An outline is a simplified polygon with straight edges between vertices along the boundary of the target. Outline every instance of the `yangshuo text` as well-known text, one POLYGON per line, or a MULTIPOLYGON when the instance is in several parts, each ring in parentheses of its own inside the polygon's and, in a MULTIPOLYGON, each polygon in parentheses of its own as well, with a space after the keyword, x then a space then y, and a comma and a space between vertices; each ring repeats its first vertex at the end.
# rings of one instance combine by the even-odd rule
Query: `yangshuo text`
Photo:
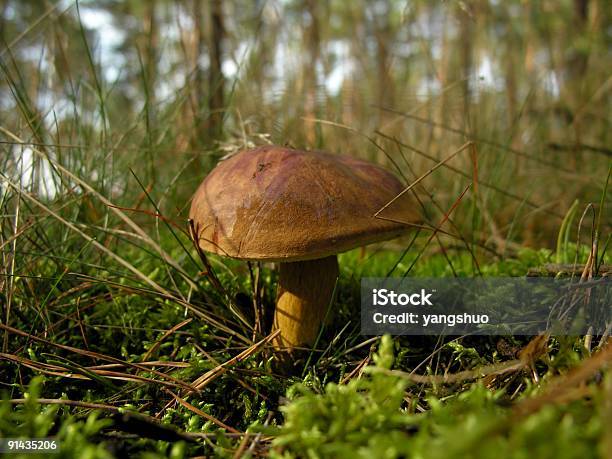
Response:
POLYGON ((431 303, 430 299, 435 289, 428 293, 426 289, 422 289, 417 293, 396 293, 395 291, 386 289, 372 289, 372 293, 373 305, 383 306, 387 305, 396 306, 414 305, 412 306, 433 306, 432 301, 431 303))

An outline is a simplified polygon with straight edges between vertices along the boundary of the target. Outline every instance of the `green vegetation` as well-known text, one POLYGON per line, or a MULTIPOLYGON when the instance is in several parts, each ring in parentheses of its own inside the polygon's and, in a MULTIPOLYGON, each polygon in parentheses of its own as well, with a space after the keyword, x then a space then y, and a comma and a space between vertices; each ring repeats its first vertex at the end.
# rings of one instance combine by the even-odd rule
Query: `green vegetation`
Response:
MULTIPOLYGON (((475 383, 459 393, 443 396, 438 388, 429 389, 423 394, 414 393, 407 381, 397 376, 379 373, 373 370, 392 368, 395 344, 387 335, 382 340, 378 353, 374 355, 375 366, 365 368, 370 376, 351 380, 346 386, 328 382, 323 393, 319 394, 300 385, 294 387, 295 399, 282 409, 286 421, 281 428, 268 430, 276 436, 272 443, 276 446, 273 457, 336 457, 340 458, 401 457, 432 458, 464 457, 483 458, 495 457, 508 458, 530 457, 531 453, 544 457, 592 457, 605 456, 607 446, 603 439, 605 418, 602 405, 587 408, 583 403, 560 407, 549 406, 523 419, 507 408, 509 398, 503 389, 492 390, 475 383), (415 414, 420 403, 426 403, 429 409, 423 413, 415 414)), ((602 388, 593 388, 594 399, 603 402, 604 392, 602 388)), ((532 385, 525 392, 524 397, 535 391, 532 385)))
POLYGON ((576 264, 591 273, 611 262, 610 63, 610 14, 605 1, 283 2, 91 2, 0 1, 0 437, 56 437, 62 446, 58 458, 233 456, 462 458, 605 457, 612 449, 612 382, 609 337, 368 337, 359 335, 359 279, 365 276, 520 276, 551 263, 576 264), (277 276, 272 264, 250 264, 211 256, 201 260, 187 235, 188 198, 217 161, 241 148, 270 142, 354 154, 388 167, 409 184, 470 141, 468 147, 413 188, 430 227, 385 244, 342 254, 334 313, 315 348, 298 356, 291 371, 280 372, 268 343, 277 276))
MULTIPOLYGON (((180 457, 184 454, 213 453, 229 457, 244 444, 254 445, 253 456, 269 448, 278 457, 296 457, 308 451, 311 457, 344 457, 357 454, 361 457, 486 457, 499 448, 509 457, 523 457, 537 444, 545 457, 595 457, 603 447, 609 373, 590 382, 579 399, 565 403, 552 402, 526 416, 514 416, 517 404, 536 396, 587 356, 583 337, 550 341, 542 353, 515 370, 495 376, 492 380, 471 377, 450 383, 415 381, 403 378, 419 364, 418 374, 440 375, 487 367, 504 368, 504 362, 512 361, 530 340, 525 337, 492 337, 466 338, 408 337, 371 340, 358 335, 359 277, 388 271, 398 261, 396 252, 386 251, 364 258, 356 250, 340 257, 343 271, 338 288, 337 314, 324 331, 320 350, 296 362, 292 377, 276 373, 270 348, 230 365, 227 372, 216 374, 199 394, 191 394, 179 387, 163 386, 159 372, 189 384, 237 354, 245 347, 202 320, 193 320, 168 335, 167 331, 183 321, 186 311, 148 290, 121 286, 121 280, 99 286, 89 298, 80 292, 81 301, 97 301, 96 311, 76 313, 76 305, 49 303, 49 326, 64 319, 68 324, 55 330, 53 344, 11 336, 11 349, 24 348, 20 353, 3 354, 4 398, 26 398, 23 404, 2 403, 1 430, 4 436, 56 436, 62 446, 62 457, 105 457, 124 453, 180 457), (37 397, 99 404, 98 409, 80 406, 36 404, 37 397), (101 371, 110 357, 120 360, 112 374, 101 371), (159 419, 170 432, 152 430, 153 418, 161 412, 159 419), (248 441, 219 426, 220 422, 241 432, 249 432, 248 441), (143 421, 136 417, 123 421, 122 414, 138 412, 148 416, 143 421), (154 362, 141 371, 129 367, 127 363, 154 362), (172 405, 172 393, 183 398, 190 406, 172 405), (401 375, 376 371, 389 368, 406 371, 401 375), (92 357, 76 354, 79 349, 99 353, 92 357), (533 365, 541 382, 536 383, 529 365, 533 365), (181 430, 194 437, 181 438, 174 430, 181 430), (74 346, 77 350, 57 349, 54 345, 74 346), (134 434, 152 438, 131 439, 134 434), (148 381, 135 381, 136 375, 148 381), (48 376, 32 378, 42 372, 48 376)), ((519 258, 482 266, 482 270, 493 275, 515 274, 554 258, 552 251, 523 249, 519 258)), ((219 278, 238 297, 248 295, 249 283, 233 273, 243 266, 237 262, 218 272, 219 278)), ((443 256, 437 255, 418 265, 418 274, 429 276, 449 275, 443 256)), ((29 333, 39 317, 33 306, 28 316, 14 318, 10 326, 29 333)), ((270 310, 275 286, 274 272, 263 267, 264 297, 270 310)), ((470 274, 470 256, 453 258, 456 271, 470 274)), ((78 289, 82 282, 64 275, 64 291, 78 289)), ((230 311, 225 304, 218 309, 230 322, 230 311)), ((573 398, 575 387, 569 385, 565 395, 573 398)))

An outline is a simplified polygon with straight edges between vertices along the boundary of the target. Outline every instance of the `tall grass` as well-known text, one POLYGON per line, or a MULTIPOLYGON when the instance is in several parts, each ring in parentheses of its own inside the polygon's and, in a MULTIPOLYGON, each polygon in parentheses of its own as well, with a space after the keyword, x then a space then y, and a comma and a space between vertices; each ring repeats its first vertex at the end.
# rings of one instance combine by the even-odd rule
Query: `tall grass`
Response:
MULTIPOLYGON (((53 400, 68 399, 78 411, 93 402, 115 414, 134 410, 199 434, 199 441, 220 428, 248 443, 242 432, 252 423, 282 423, 277 400, 297 378, 317 392, 331 379, 342 384, 360 376, 371 360, 375 340, 357 335, 355 281, 362 275, 524 275, 528 268, 552 261, 585 263, 596 238, 596 264, 609 263, 611 212, 609 194, 609 78, 606 65, 603 2, 594 2, 589 21, 588 65, 579 88, 556 58, 566 50, 578 52, 580 33, 559 23, 573 13, 567 1, 558 15, 538 15, 527 5, 474 4, 462 13, 463 2, 435 5, 416 1, 412 7, 395 2, 364 48, 353 32, 376 26, 369 6, 331 2, 317 13, 319 47, 295 64, 311 43, 303 40, 309 13, 301 5, 267 2, 253 10, 226 1, 225 57, 239 68, 226 87, 222 135, 208 138, 198 124, 212 116, 198 81, 199 64, 185 6, 157 3, 157 20, 167 26, 178 22, 179 37, 163 40, 152 85, 146 43, 156 42, 138 26, 128 26, 120 53, 129 58, 112 79, 100 36, 82 20, 87 10, 108 8, 118 18, 142 20, 143 12, 60 2, 42 8, 9 2, 4 10, 0 70, 0 288, 2 349, 0 385, 10 399, 20 400, 34 374, 48 375, 42 393, 53 400), (270 320, 256 313, 275 302, 275 274, 271 266, 253 266, 216 257, 201 258, 191 242, 186 221, 190 195, 218 160, 245 147, 270 142, 358 155, 387 166, 409 185, 468 142, 469 147, 413 186, 431 228, 363 254, 352 252, 341 257, 342 274, 338 289, 338 314, 322 333, 319 347, 296 365, 295 377, 277 374, 268 345, 270 320), (457 54, 470 41, 473 55, 493 60, 503 84, 480 81, 476 65, 467 73, 457 54), (325 82, 346 44, 351 72, 335 92, 325 82), (271 75, 282 51, 293 50, 282 73, 271 75), (457 24, 467 14, 472 37, 457 24), (545 51, 548 58, 528 63, 528 56, 545 51), (558 91, 548 87, 553 77, 563 82, 558 91), (315 66, 313 82, 303 69, 315 66), (386 46, 386 62, 377 61, 386 46)), ((460 349, 441 341, 398 342, 398 368, 408 370, 421 365, 431 373, 464 369, 499 359, 490 342, 460 349)), ((450 396, 446 389, 430 391, 418 386, 411 394, 411 408, 420 412, 428 407, 427 395, 450 396)), ((495 388, 520 392, 534 382, 521 375, 496 381, 495 388)), ((574 343, 554 343, 568 360, 582 358, 574 343)), ((226 450, 240 451, 241 445, 230 440, 226 450)), ((92 417, 91 434, 103 429, 92 417)))

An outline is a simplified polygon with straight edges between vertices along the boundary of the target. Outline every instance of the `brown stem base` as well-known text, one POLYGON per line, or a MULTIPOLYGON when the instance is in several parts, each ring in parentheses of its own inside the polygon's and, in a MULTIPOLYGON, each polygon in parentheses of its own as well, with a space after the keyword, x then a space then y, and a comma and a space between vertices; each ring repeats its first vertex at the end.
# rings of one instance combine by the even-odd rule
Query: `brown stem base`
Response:
POLYGON ((325 317, 327 309, 330 304, 339 271, 336 255, 314 260, 285 263, 280 263, 280 270, 277 303, 274 318, 274 329, 281 329, 274 346, 278 349, 284 348, 288 350, 298 346, 312 346, 315 341, 325 317))

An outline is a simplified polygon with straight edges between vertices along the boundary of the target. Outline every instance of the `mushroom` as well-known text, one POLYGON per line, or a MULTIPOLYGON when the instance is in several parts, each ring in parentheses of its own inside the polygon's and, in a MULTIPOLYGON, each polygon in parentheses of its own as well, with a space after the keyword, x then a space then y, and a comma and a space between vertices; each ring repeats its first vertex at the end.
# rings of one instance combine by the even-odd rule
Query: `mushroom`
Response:
MULTIPOLYGON (((332 298, 339 271, 336 254, 375 242, 391 239, 405 232, 408 227, 404 224, 373 217, 375 213, 399 194, 405 188, 394 175, 378 166, 357 158, 314 151, 305 151, 276 146, 264 146, 243 151, 219 163, 205 179, 193 197, 190 214, 194 224, 196 241, 203 250, 225 256, 243 260, 276 262, 280 264, 274 325, 280 332, 275 343, 276 347, 291 349, 298 346, 314 344, 332 298)), ((410 200, 398 199, 392 206, 404 222, 418 222, 417 210, 410 200)))

